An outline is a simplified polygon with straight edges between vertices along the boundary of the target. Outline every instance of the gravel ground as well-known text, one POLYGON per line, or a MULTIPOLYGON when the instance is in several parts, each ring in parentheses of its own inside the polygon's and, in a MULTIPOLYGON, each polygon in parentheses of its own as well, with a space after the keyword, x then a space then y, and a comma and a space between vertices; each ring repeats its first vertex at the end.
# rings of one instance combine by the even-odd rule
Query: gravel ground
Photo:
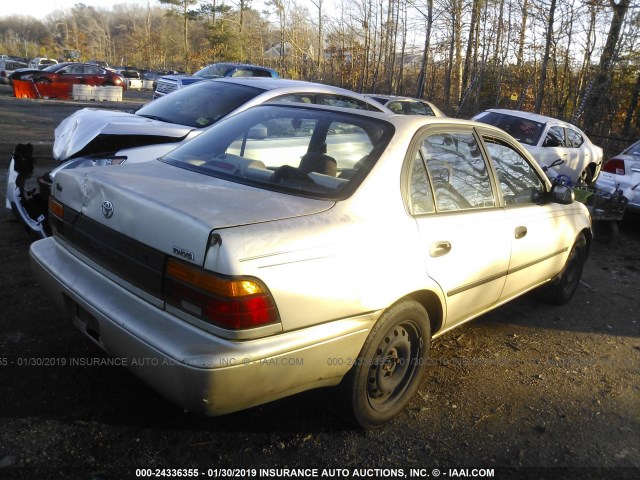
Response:
MULTIPOLYGON (((433 343, 431 367, 416 397, 402 414, 387 426, 370 432, 355 429, 334 412, 335 392, 332 388, 309 392, 242 412, 215 418, 201 418, 185 413, 156 394, 121 367, 105 365, 107 357, 80 334, 42 294, 28 267, 28 248, 33 241, 7 210, 0 214, 0 448, 0 479, 129 479, 157 473, 162 476, 277 478, 300 474, 339 478, 422 478, 484 476, 499 478, 640 478, 640 217, 629 215, 620 223, 620 237, 610 244, 595 243, 576 296, 567 306, 555 307, 542 303, 534 292, 469 323, 433 343)), ((14 99, 8 87, 0 86, 0 195, 4 197, 8 162, 15 143, 30 141, 35 144, 39 171, 48 171, 53 130, 60 120, 83 105, 73 102, 14 99)), ((151 95, 127 92, 124 102, 90 106, 126 109, 148 100, 151 95)))

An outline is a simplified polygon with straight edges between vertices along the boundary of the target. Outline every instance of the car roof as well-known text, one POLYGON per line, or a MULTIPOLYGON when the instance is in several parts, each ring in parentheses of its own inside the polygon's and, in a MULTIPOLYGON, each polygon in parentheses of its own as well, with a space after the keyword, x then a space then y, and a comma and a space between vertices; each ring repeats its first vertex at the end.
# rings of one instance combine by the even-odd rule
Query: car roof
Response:
MULTIPOLYGON (((262 106, 269 106, 288 107, 304 109, 330 110, 344 112, 354 115, 370 117, 384 120, 399 128, 413 128, 417 129, 423 126, 430 125, 466 125, 487 130, 491 130, 509 137, 503 130, 495 126, 476 121, 449 117, 442 117, 422 115, 406 115, 373 111, 323 105, 290 102, 285 103, 277 102, 269 103, 268 101, 252 108, 258 108, 262 106)), ((512 140, 517 143, 516 139, 512 140)))
POLYGON ((416 101, 430 103, 428 100, 420 99, 406 96, 394 95, 372 94, 364 94, 368 97, 385 99, 390 101, 393 100, 399 100, 416 101))
POLYGON ((265 91, 277 90, 283 93, 287 92, 294 93, 320 93, 346 95, 361 100, 374 107, 381 110, 386 114, 391 114, 392 112, 382 105, 362 94, 339 87, 312 82, 288 79, 264 77, 223 77, 225 78, 210 79, 209 82, 221 82, 241 85, 259 88, 265 91))
POLYGON ((485 112, 491 112, 508 115, 515 116, 537 122, 542 123, 547 123, 552 122, 567 125, 576 126, 570 123, 556 118, 534 113, 524 111, 507 109, 489 109, 485 112))

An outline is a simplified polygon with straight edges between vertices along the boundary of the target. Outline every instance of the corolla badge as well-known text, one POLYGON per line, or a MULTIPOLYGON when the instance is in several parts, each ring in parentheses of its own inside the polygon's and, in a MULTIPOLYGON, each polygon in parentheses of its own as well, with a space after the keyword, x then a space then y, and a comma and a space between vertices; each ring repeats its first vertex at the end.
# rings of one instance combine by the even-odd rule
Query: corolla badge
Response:
POLYGON ((114 212, 114 207, 113 205, 110 201, 106 200, 102 202, 102 212, 104 216, 104 217, 108 219, 112 217, 114 212))

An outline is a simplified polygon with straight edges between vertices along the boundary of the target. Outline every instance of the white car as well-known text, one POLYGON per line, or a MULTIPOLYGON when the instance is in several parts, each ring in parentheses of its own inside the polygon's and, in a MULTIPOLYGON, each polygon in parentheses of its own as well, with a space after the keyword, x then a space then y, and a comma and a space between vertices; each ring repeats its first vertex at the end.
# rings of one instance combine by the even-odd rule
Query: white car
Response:
POLYGON ((440 116, 446 116, 436 105, 429 101, 403 96, 380 95, 374 94, 366 94, 367 97, 376 101, 383 105, 394 113, 398 114, 413 115, 440 116))
POLYGON ((400 413, 419 386, 427 368, 430 340, 534 288, 544 286, 549 301, 567 303, 578 287, 592 237, 589 212, 568 186, 551 183, 528 153, 511 136, 490 125, 448 118, 394 115, 295 103, 258 105, 220 122, 159 160, 110 168, 91 167, 60 171, 56 176, 50 204, 53 236, 33 243, 30 251, 35 277, 74 324, 102 349, 120 359, 141 379, 188 411, 219 416, 310 389, 341 384, 343 397, 356 423, 375 428, 400 413))
POLYGON ((531 154, 540 165, 547 167, 559 159, 564 162, 554 167, 548 172, 550 176, 564 175, 573 183, 592 184, 597 178, 603 163, 603 149, 593 144, 585 133, 572 124, 551 117, 520 111, 504 109, 490 109, 473 117, 474 120, 493 125, 501 128, 518 140, 531 154))
POLYGON ((600 189, 610 191, 617 189, 622 190, 623 194, 629 201, 626 208, 630 211, 640 212, 640 140, 639 140, 623 151, 606 162, 598 179, 595 186, 600 189))

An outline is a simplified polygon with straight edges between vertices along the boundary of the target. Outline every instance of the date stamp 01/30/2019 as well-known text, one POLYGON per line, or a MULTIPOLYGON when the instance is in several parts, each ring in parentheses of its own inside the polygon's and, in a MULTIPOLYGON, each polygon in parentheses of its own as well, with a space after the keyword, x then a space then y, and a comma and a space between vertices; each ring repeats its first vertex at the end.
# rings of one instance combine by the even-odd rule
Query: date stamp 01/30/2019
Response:
POLYGON ((392 479, 409 478, 470 477, 491 478, 495 476, 495 469, 489 468, 466 468, 441 470, 437 468, 219 468, 197 469, 143 469, 136 469, 135 476, 139 478, 149 477, 154 478, 162 477, 167 478, 189 477, 194 478, 234 478, 259 479, 276 478, 280 479, 297 478, 352 478, 375 479, 392 479))

